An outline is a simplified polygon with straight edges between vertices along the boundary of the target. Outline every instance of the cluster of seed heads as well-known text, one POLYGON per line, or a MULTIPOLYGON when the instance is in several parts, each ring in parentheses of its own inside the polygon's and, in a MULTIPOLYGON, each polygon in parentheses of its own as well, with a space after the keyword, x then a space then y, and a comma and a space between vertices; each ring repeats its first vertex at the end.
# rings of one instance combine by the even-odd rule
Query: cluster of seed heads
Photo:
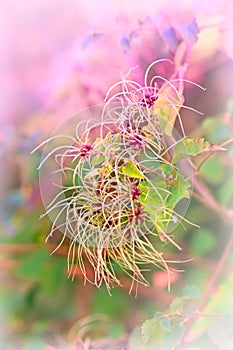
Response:
MULTIPOLYGON (((45 215, 55 211, 56 215, 49 236, 50 237, 58 230, 64 234, 58 248, 62 245, 67 236, 70 240, 68 259, 68 268, 70 276, 75 276, 77 267, 81 270, 85 278, 98 287, 104 282, 108 289, 115 283, 121 285, 116 269, 117 265, 138 284, 149 285, 143 273, 142 266, 153 264, 167 271, 169 276, 170 270, 167 262, 158 248, 161 236, 175 244, 172 238, 162 228, 173 216, 174 212, 167 204, 167 198, 172 195, 168 187, 159 186, 160 180, 170 183, 161 170, 161 166, 169 166, 176 175, 177 168, 168 155, 171 147, 167 145, 157 114, 153 108, 155 102, 161 95, 154 79, 149 84, 147 80, 151 64, 145 75, 145 87, 126 78, 112 87, 108 92, 100 120, 96 122, 96 115, 91 115, 89 120, 84 120, 76 125, 74 136, 69 135, 70 145, 56 147, 43 158, 40 167, 51 158, 55 161, 62 178, 58 193, 48 206, 45 215), (154 203, 147 201, 152 191, 155 198, 154 203), (93 279, 88 273, 88 265, 93 271, 93 279), (113 92, 120 86, 122 91, 113 92), (154 245, 157 241, 158 247, 154 245)), ((62 136, 57 135, 44 142, 50 142, 62 136)), ((169 105, 173 105, 167 96, 164 96, 169 105)), ((170 87, 172 82, 165 81, 170 87)))

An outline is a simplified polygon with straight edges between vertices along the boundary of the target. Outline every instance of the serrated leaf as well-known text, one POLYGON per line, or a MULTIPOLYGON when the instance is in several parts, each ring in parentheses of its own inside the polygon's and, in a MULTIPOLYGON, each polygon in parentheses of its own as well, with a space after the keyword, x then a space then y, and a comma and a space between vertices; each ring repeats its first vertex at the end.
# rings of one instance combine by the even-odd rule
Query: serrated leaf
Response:
POLYGON ((183 308, 182 313, 183 315, 187 315, 187 316, 191 315, 197 311, 197 304, 193 303, 190 303, 186 304, 183 308))
POLYGON ((123 174, 129 177, 140 179, 144 179, 144 177, 143 175, 137 167, 132 161, 128 161, 126 165, 122 166, 121 170, 123 174))
POLYGON ((182 297, 188 299, 200 299, 201 295, 200 291, 198 287, 194 285, 187 285, 189 286, 185 286, 182 291, 182 297))
POLYGON ((202 138, 196 137, 198 138, 187 138, 176 144, 175 148, 174 153, 173 161, 176 163, 179 161, 188 157, 193 157, 205 152, 212 152, 221 151, 225 150, 222 147, 209 142, 202 138))
POLYGON ((130 335, 128 340, 127 349, 132 350, 154 350, 154 344, 149 343, 144 341, 141 334, 141 330, 139 326, 137 327, 136 327, 130 335))
POLYGON ((154 318, 146 320, 142 325, 141 329, 142 337, 146 344, 149 341, 152 335, 154 330, 158 323, 160 319, 159 316, 158 318, 154 318))
POLYGON ((170 305, 170 312, 172 313, 176 313, 181 311, 183 307, 184 303, 184 299, 180 297, 176 298, 175 298, 170 305))

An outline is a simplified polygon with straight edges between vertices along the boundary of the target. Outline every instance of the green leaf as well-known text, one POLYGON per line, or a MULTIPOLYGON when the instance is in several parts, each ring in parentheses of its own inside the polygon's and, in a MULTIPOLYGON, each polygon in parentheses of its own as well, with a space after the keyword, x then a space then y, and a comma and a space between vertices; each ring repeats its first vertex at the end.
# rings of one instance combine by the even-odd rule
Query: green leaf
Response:
POLYGON ((190 303, 186 304, 183 308, 182 313, 183 315, 187 315, 187 316, 191 315, 197 311, 197 304, 193 303, 190 303))
POLYGON ((18 312, 21 309, 25 302, 25 292, 23 296, 22 293, 17 293, 9 288, 9 286, 5 286, 3 290, 3 286, 1 286, 0 295, 0 301, 1 305, 0 312, 0 321, 1 323, 7 320, 7 318, 18 312))
POLYGON ((144 179, 144 177, 143 175, 137 167, 132 161, 128 161, 126 165, 122 166, 121 170, 123 174, 129 177, 140 179, 144 179))
POLYGON ((190 244, 191 250, 193 255, 202 256, 203 256, 210 252, 216 245, 216 240, 211 231, 203 227, 194 233, 191 240, 190 244))
POLYGON ((142 193, 140 196, 140 200, 144 205, 144 211, 149 214, 152 221, 156 224, 161 223, 159 230, 165 229, 168 225, 168 221, 160 221, 165 219, 169 220, 173 212, 170 211, 166 213, 163 211, 164 203, 168 202, 168 187, 165 181, 160 179, 156 179, 151 181, 152 184, 147 183, 149 182, 144 181, 139 185, 142 193))
POLYGON ((144 322, 141 328, 142 336, 143 339, 146 344, 150 339, 154 331, 154 330, 160 319, 161 318, 151 318, 153 319, 149 319, 144 322))
POLYGON ((41 283, 42 287, 48 294, 52 296, 53 294, 57 292, 61 285, 60 281, 66 278, 65 274, 66 268, 66 260, 61 257, 56 257, 54 256, 48 263, 42 276, 42 280, 41 283))
POLYGON ((170 187, 169 190, 171 193, 171 194, 168 199, 168 200, 171 205, 171 207, 169 208, 173 209, 174 207, 181 199, 190 197, 189 188, 190 190, 191 185, 188 180, 187 180, 180 174, 178 174, 177 178, 170 187))
POLYGON ((206 142, 204 138, 187 138, 178 143, 175 147, 174 153, 174 157, 173 159, 175 163, 179 161, 188 157, 192 157, 201 154, 201 153, 210 151, 212 152, 221 151, 225 150, 223 148, 207 141, 206 142))
POLYGON ((167 196, 167 186, 165 181, 163 180, 158 179, 151 181, 152 185, 145 181, 141 182, 139 186, 142 193, 140 197, 141 201, 152 208, 153 212, 155 211, 155 206, 157 205, 161 205, 163 201, 167 196))
POLYGON ((95 294, 94 296, 91 311, 92 309, 92 313, 97 313, 105 314, 115 319, 118 317, 123 317, 123 316, 125 312, 125 306, 127 303, 128 310, 131 310, 132 305, 131 301, 129 301, 126 294, 120 289, 114 289, 111 291, 112 297, 110 297, 106 288, 102 287, 103 288, 95 289, 95 294))
MULTIPOLYGON (((157 230, 162 231, 166 230, 173 216, 173 210, 175 207, 182 199, 191 197, 190 196, 189 189, 191 185, 190 184, 181 174, 179 174, 172 184, 170 185, 172 186, 167 186, 167 190, 171 193, 168 195, 164 196, 165 192, 163 194, 164 200, 166 207, 171 210, 169 210, 165 211, 164 209, 158 210, 156 211, 157 217, 155 217, 155 218, 157 230)), ((162 207, 161 208, 164 206, 164 202, 163 204, 161 200, 159 197, 159 202, 162 207)), ((154 215, 156 214, 152 214, 152 221, 153 219, 153 215, 156 216, 154 215)))
POLYGON ((211 322, 212 323, 208 326, 207 333, 212 342, 216 344, 219 348, 220 349, 228 350, 232 350, 233 348, 233 316, 228 314, 227 314, 222 317, 220 317, 211 322))
POLYGON ((186 299, 200 299, 201 295, 200 291, 198 287, 194 285, 187 285, 189 286, 185 286, 182 291, 182 297, 186 299))
POLYGON ((31 280, 35 280, 37 281, 41 279, 41 277, 44 272, 44 267, 46 263, 50 256, 48 251, 45 249, 41 249, 36 252, 32 253, 28 255, 22 260, 20 265, 16 269, 15 273, 17 277, 23 278, 31 280))
POLYGON ((170 311, 171 313, 175 313, 180 312, 180 314, 183 307, 184 303, 184 299, 180 297, 176 298, 175 298, 170 305, 170 311))
POLYGON ((151 342, 149 343, 145 343, 145 341, 143 340, 140 327, 138 327, 140 326, 136 327, 130 335, 129 337, 127 349, 130 350, 154 350, 155 346, 155 344, 151 342))
POLYGON ((125 332, 124 328, 122 324, 118 322, 111 322, 109 325, 108 331, 108 335, 111 339, 112 338, 116 339, 121 337, 125 332))

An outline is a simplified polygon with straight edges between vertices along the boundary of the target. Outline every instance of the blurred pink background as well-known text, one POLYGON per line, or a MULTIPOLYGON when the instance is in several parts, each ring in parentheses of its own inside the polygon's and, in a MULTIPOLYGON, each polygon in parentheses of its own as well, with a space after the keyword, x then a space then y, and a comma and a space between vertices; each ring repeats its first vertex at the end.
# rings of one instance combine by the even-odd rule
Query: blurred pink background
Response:
MULTIPOLYGON (((187 77, 206 86, 207 91, 204 97, 194 90, 192 95, 187 94, 187 99, 192 106, 208 114, 225 108, 224 103, 232 95, 233 85, 230 77, 233 73, 232 56, 233 58, 232 24, 233 5, 231 1, 214 0, 210 1, 157 1, 147 0, 138 2, 131 0, 110 1, 104 0, 71 1, 56 0, 24 1, 2 0, 0 16, 0 119, 1 123, 0 136, 0 159, 5 163, 3 175, 10 183, 12 175, 5 176, 15 160, 11 157, 22 148, 28 152, 43 139, 66 118, 86 107, 103 102, 105 94, 111 85, 120 79, 120 73, 126 73, 132 66, 139 65, 139 69, 133 73, 133 77, 140 82, 145 67, 156 58, 173 57, 171 37, 164 37, 166 30, 172 27, 184 40, 189 48, 188 59, 190 66, 187 77), (193 18, 200 28, 198 43, 188 30, 193 18), (210 101, 206 103, 207 93, 210 101)), ((189 112, 186 118, 187 127, 191 128, 198 117, 189 112)))
POLYGON ((222 24, 220 32, 219 27, 213 27, 202 33, 203 39, 192 51, 191 61, 195 63, 222 47, 230 56, 233 56, 231 18, 233 11, 230 1, 150 1, 136 2, 132 0, 123 1, 89 0, 84 2, 72 0, 67 3, 61 0, 39 1, 16 1, 2 0, 0 18, 0 48, 1 100, 0 111, 1 121, 8 125, 20 127, 25 120, 30 121, 37 115, 43 113, 38 119, 44 126, 47 120, 53 120, 55 124, 61 120, 87 106, 101 102, 106 91, 114 82, 120 78, 120 72, 126 71, 132 66, 139 63, 150 62, 155 58, 167 55, 167 47, 160 45, 156 47, 156 37, 155 30, 170 25, 177 27, 186 21, 192 16, 196 17, 200 26, 206 26, 218 23, 222 24), (129 51, 125 52, 124 47, 121 43, 122 38, 135 30, 135 39, 129 51), (147 16, 154 21, 154 25, 141 27, 139 23, 144 21, 147 16))

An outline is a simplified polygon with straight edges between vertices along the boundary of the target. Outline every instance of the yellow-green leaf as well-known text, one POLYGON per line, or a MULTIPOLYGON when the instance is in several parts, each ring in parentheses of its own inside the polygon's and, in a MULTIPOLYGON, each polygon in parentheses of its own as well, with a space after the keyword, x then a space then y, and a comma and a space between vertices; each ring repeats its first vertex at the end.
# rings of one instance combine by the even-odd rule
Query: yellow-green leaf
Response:
POLYGON ((137 167, 132 161, 128 161, 127 164, 121 167, 121 170, 123 174, 129 177, 140 179, 144 179, 144 177, 140 170, 137 167))

